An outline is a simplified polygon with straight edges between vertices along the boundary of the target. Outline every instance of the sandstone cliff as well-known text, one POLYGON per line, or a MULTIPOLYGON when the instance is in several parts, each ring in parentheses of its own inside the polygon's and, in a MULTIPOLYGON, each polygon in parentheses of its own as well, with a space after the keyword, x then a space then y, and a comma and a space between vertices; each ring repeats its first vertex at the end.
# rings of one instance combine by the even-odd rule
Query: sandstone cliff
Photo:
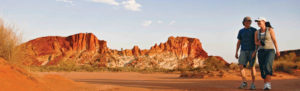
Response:
POLYGON ((26 56, 24 64, 31 65, 54 65, 58 64, 63 61, 71 61, 79 65, 82 64, 96 64, 100 66, 111 67, 120 67, 131 66, 140 68, 153 67, 171 69, 177 68, 181 65, 187 65, 193 67, 198 67, 203 65, 203 61, 209 56, 202 47, 200 40, 195 38, 181 37, 174 37, 172 36, 168 38, 167 42, 158 44, 156 44, 149 49, 141 50, 138 46, 134 46, 132 49, 118 50, 112 50, 107 47, 107 42, 103 40, 99 40, 94 34, 90 33, 81 33, 73 35, 67 37, 53 36, 43 37, 32 40, 25 43, 20 46, 24 49, 26 56))

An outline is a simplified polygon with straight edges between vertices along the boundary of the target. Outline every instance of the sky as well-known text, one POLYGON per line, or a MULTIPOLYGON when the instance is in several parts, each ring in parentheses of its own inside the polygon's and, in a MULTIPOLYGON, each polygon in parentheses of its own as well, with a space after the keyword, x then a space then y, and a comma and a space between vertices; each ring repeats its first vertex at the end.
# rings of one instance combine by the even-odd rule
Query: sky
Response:
MULTIPOLYGON (((22 43, 39 37, 48 36, 68 36, 73 34, 90 32, 95 34, 101 40, 106 40, 110 49, 131 49, 134 45, 138 45, 142 49, 148 49, 156 43, 166 42, 169 36, 185 36, 199 39, 205 51, 210 55, 217 55, 222 57, 229 62, 237 62, 237 59, 234 58, 238 31, 243 28, 242 21, 243 17, 250 16, 254 20, 259 17, 265 17, 273 25, 280 51, 285 50, 300 49, 300 29, 297 28, 300 26, 300 0, 0 0, 0 17, 4 20, 7 25, 14 26, 17 32, 22 34, 22 43)), ((252 22, 253 27, 258 28, 256 23, 252 22)))

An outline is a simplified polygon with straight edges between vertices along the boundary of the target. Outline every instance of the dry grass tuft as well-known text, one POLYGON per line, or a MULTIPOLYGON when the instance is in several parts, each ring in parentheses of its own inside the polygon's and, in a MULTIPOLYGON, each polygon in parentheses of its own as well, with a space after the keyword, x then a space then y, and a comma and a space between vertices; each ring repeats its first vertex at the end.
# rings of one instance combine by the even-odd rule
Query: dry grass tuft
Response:
POLYGON ((16 30, 15 28, 10 25, 5 25, 5 24, 1 18, 0 21, 0 57, 4 58, 4 59, 9 61, 7 62, 13 63, 17 63, 18 60, 22 60, 21 55, 21 50, 17 47, 20 43, 21 42, 21 38, 20 35, 17 34, 15 30, 16 30))

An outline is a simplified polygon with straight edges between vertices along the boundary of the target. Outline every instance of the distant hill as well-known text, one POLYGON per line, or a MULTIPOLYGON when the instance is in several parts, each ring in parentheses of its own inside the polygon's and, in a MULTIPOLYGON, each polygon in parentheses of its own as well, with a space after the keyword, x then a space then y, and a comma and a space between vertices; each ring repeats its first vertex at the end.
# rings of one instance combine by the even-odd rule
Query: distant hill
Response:
POLYGON ((279 53, 283 56, 288 54, 292 52, 294 52, 298 58, 299 56, 300 58, 300 49, 297 49, 293 50, 288 50, 282 51, 279 53))
MULTIPOLYGON (((300 49, 296 49, 294 50, 288 50, 282 51, 280 52, 281 56, 282 57, 286 55, 289 55, 291 53, 295 53, 297 57, 300 57, 300 49)), ((278 58, 277 56, 276 59, 278 58)))

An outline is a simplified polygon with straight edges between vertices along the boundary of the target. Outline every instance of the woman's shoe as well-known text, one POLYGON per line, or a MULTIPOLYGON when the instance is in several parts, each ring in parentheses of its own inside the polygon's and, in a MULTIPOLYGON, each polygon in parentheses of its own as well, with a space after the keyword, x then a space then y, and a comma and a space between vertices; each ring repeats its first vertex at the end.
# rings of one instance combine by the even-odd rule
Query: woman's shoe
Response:
POLYGON ((271 90, 271 83, 267 83, 269 82, 265 83, 264 88, 264 90, 271 90))

